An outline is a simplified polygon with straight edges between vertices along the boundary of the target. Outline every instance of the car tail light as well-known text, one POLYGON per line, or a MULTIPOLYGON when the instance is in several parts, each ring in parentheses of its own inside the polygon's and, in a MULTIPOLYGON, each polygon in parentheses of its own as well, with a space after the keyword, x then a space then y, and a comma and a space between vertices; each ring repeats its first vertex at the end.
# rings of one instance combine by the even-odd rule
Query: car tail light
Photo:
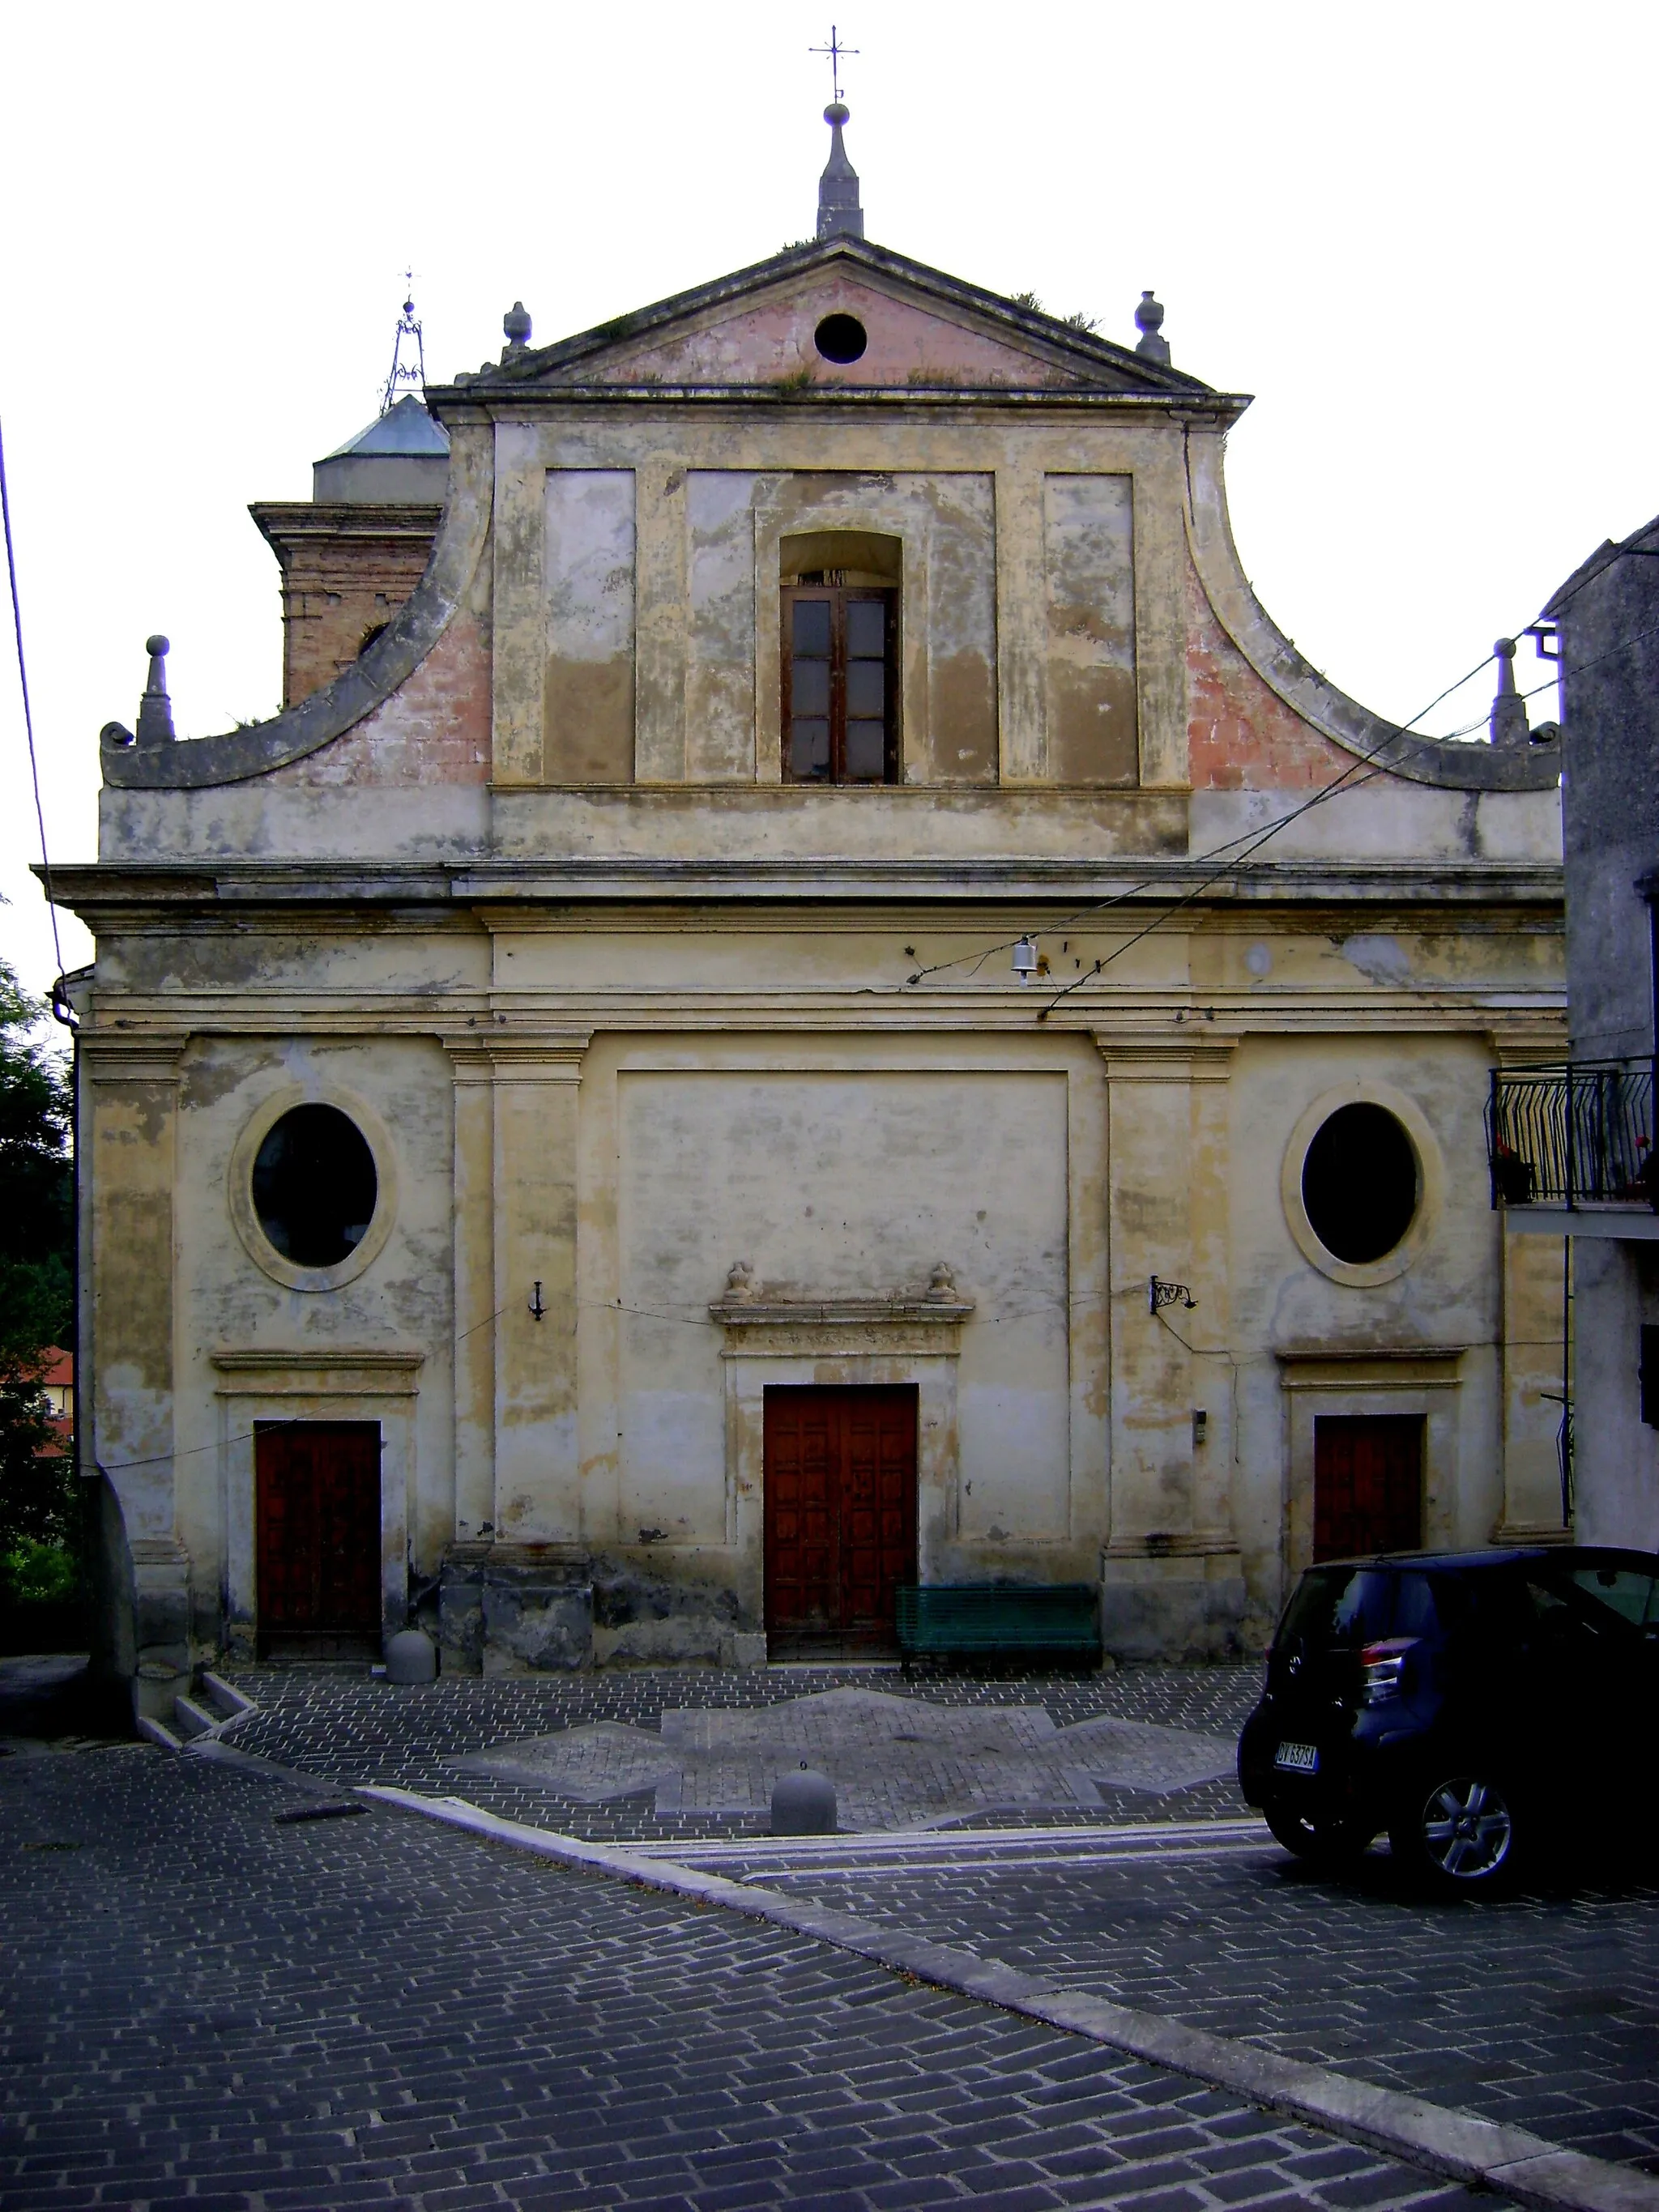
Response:
POLYGON ((1412 1637, 1376 1641, 1364 1647, 1361 1655, 1364 1680, 1363 1697, 1366 1705, 1378 1705, 1402 1693, 1407 1656, 1419 1639, 1412 1637))

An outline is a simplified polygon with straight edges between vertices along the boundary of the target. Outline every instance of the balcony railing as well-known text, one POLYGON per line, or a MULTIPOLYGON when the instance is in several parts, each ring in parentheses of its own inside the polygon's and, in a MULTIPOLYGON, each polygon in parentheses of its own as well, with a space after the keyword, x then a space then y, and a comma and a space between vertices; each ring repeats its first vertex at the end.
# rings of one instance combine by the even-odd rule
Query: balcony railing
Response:
POLYGON ((1659 1168, 1654 1164, 1654 1068, 1620 1063, 1579 1063, 1563 1067, 1492 1074, 1486 1120, 1492 1206, 1578 1206, 1621 1204, 1659 1208, 1659 1168))

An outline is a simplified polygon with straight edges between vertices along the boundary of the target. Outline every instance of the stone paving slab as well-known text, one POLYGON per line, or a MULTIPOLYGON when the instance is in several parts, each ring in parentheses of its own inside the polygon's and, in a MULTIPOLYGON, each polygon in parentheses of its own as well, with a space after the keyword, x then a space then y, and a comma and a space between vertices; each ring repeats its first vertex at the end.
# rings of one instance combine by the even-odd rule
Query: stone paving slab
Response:
POLYGON ((912 1771, 906 1790, 889 1772, 867 1809, 872 1826, 969 1818, 977 1825, 1236 1816, 1245 1810, 1231 1771, 1237 1730, 1260 1692, 1260 1668, 1255 1666, 1126 1667, 1102 1674, 976 1677, 953 1674, 906 1682, 897 1668, 629 1668, 567 1675, 442 1679, 430 1686, 396 1689, 353 1667, 238 1669, 232 1680, 259 1708, 231 1737, 242 1748, 343 1784, 372 1782, 446 1793, 456 1790, 501 1815, 601 1841, 663 1841, 757 1833, 766 1827, 772 1768, 750 1754, 715 1774, 721 1727, 761 1737, 775 1709, 843 1690, 908 1705, 918 1736, 949 1732, 976 1713, 1005 1731, 1022 1771, 988 1788, 961 1765, 918 1788, 929 1770, 927 1746, 895 1747, 902 1723, 890 1723, 884 1757, 912 1771), (1040 1750, 1061 1735, 1088 1754, 1068 1769, 1040 1750), (568 1732, 579 1737, 552 1754, 537 1742, 568 1732))
POLYGON ((1262 1837, 1206 1850, 1174 1837, 1164 1849, 1133 1853, 1054 1830, 1037 1854, 1012 1840, 1006 1853, 956 1835, 884 1851, 865 1845, 723 1844, 702 1863, 939 1943, 960 1945, 1090 1993, 1372 2083, 1524 2128, 1577 2150, 1659 2174, 1659 1886, 1595 1873, 1504 1899, 1438 1902, 1413 1889, 1381 1850, 1346 1879, 1316 1874, 1262 1837))
POLYGON ((6 1948, 0 2039, 0 2212, 118 2205, 133 2212, 324 2212, 356 2204, 432 2212, 478 2205, 687 2212, 795 2203, 834 2212, 941 2203, 1037 2212, 1073 2205, 1140 2211, 1457 2212, 1468 2192, 1163 2066, 1116 2056, 1072 2032, 924 1986, 800 1935, 543 1863, 392 1813, 278 1825, 292 1792, 221 1763, 137 1747, 0 1761, 0 1929, 6 1948))
POLYGON ((759 1814, 769 1811, 773 1786, 782 1773, 809 1763, 836 1784, 840 1824, 853 1830, 915 1828, 989 1811, 1034 1813, 1102 1807, 1122 1790, 1164 1798, 1232 1774, 1236 1754, 1233 1737, 1105 1716, 1059 1728, 1040 1705, 945 1706, 927 1698, 845 1686, 747 1710, 697 1706, 665 1710, 657 1732, 604 1721, 493 1747, 451 1762, 465 1774, 523 1783, 587 1806, 651 1790, 656 1814, 759 1814))

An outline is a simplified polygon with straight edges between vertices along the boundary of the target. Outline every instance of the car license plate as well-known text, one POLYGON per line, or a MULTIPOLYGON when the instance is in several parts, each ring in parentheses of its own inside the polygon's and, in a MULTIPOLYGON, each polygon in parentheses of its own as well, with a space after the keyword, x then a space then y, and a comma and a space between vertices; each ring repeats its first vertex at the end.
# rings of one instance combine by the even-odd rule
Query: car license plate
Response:
POLYGON ((1316 1772, 1318 1765, 1318 1751, 1315 1745, 1286 1741, 1281 1742, 1277 1750, 1274 1763, 1276 1769, 1308 1773, 1316 1772))

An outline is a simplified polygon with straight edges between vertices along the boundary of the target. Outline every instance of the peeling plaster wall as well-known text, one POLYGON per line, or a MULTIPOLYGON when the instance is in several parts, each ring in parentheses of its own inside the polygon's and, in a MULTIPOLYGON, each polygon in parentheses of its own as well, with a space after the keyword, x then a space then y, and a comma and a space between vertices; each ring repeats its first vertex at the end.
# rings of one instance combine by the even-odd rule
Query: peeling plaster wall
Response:
POLYGON ((1055 1545, 1069 1536, 1066 1118, 1064 1077, 961 1070, 951 1073, 850 1072, 831 1065, 796 1072, 628 1073, 621 1096, 622 1449, 617 1539, 654 1526, 672 1542, 721 1543, 727 1540, 720 1331, 706 1315, 732 1260, 749 1258, 767 1294, 797 1299, 922 1294, 935 1261, 948 1261, 976 1311, 963 1328, 957 1389, 961 1489, 943 1539, 1055 1545))
MULTIPOLYGON (((182 1062, 178 1103, 179 1152, 189 1166, 176 1191, 179 1332, 173 1382, 178 1416, 177 1478, 160 1485, 191 1560, 199 1636, 215 1640, 220 1591, 228 1593, 229 1628, 250 1634, 254 1608, 252 1432, 260 1419, 368 1419, 413 1431, 409 1448, 382 1454, 383 1525, 398 1537, 385 1567, 401 1602, 405 1559, 428 1575, 455 1533, 452 1367, 453 1265, 451 1082, 444 1055, 429 1039, 311 1035, 201 1039, 182 1062), (376 1174, 392 1189, 395 1216, 386 1246, 362 1274, 337 1291, 298 1291, 272 1278, 240 1239, 226 1196, 237 1140, 266 1101, 290 1095, 337 1103, 362 1123, 363 1105, 376 1117, 376 1174), (235 1396, 221 1364, 228 1355, 280 1355, 309 1386, 296 1396, 283 1365, 238 1378, 235 1396), (375 1374, 374 1357, 399 1351, 420 1355, 407 1399, 404 1376, 375 1374)), ((337 964, 349 962, 348 947, 336 947, 337 964)))
POLYGON ((634 766, 635 591, 635 477, 632 470, 550 471, 546 479, 547 660, 544 776, 555 783, 620 783, 631 780, 634 766))
POLYGON ((1044 477, 1044 538, 1048 592, 1048 768, 1052 780, 1061 784, 1133 784, 1138 775, 1133 550, 1133 480, 1123 477, 1049 474, 1044 477))

